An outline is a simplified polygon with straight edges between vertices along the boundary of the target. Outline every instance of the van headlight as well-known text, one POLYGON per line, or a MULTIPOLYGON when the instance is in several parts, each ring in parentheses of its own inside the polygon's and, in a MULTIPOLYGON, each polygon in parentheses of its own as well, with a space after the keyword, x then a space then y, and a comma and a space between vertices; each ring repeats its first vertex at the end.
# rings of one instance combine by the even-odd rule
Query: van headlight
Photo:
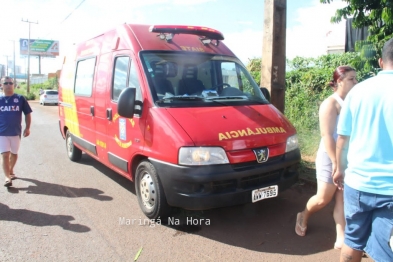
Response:
POLYGON ((294 136, 288 137, 286 144, 286 148, 285 152, 289 152, 298 148, 299 147, 298 143, 298 139, 297 135, 292 135, 294 136))
POLYGON ((197 165, 206 165, 225 164, 229 163, 227 156, 223 148, 217 147, 182 147, 179 151, 179 164, 182 165, 192 166, 197 165))

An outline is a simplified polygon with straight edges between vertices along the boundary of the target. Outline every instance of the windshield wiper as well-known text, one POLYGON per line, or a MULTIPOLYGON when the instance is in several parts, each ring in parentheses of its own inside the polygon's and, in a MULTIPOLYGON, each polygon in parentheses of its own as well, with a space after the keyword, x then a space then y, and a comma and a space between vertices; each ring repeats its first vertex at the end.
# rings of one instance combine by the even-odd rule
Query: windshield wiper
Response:
POLYGON ((226 100, 239 99, 244 100, 248 99, 247 96, 217 96, 215 97, 209 97, 204 99, 209 100, 226 100))
POLYGON ((156 101, 158 103, 166 101, 198 101, 202 101, 204 98, 196 96, 170 96, 166 97, 163 97, 163 98, 156 101))

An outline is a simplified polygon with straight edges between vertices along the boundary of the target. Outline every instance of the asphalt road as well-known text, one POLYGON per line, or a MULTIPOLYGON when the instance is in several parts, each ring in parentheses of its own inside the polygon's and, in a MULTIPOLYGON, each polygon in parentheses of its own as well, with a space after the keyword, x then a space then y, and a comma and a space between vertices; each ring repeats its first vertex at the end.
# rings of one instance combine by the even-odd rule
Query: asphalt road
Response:
MULTIPOLYGON (((294 231, 296 213, 302 209, 308 199, 315 191, 314 186, 300 183, 288 190, 280 193, 278 197, 253 204, 196 212, 177 210, 171 218, 174 225, 155 224, 146 219, 139 208, 135 194, 134 184, 85 154, 80 163, 71 162, 66 155, 65 142, 59 132, 57 106, 41 106, 36 102, 30 102, 33 109, 31 135, 27 138, 23 138, 15 172, 18 178, 8 190, 4 187, 0 187, 0 261, 134 261, 137 253, 142 249, 136 261, 339 261, 339 251, 333 249, 335 233, 335 227, 332 215, 332 204, 313 216, 309 224, 306 238, 297 236, 294 231)), ((367 258, 362 261, 373 261, 367 258)))

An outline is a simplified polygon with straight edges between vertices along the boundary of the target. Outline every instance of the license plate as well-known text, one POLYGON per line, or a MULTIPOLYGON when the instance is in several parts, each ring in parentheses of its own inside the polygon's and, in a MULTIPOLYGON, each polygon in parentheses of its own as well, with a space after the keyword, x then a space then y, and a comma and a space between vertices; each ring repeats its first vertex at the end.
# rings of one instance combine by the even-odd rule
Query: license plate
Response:
POLYGON ((252 192, 252 202, 254 203, 256 202, 264 199, 276 197, 278 194, 278 186, 276 185, 272 186, 271 186, 254 190, 252 192))

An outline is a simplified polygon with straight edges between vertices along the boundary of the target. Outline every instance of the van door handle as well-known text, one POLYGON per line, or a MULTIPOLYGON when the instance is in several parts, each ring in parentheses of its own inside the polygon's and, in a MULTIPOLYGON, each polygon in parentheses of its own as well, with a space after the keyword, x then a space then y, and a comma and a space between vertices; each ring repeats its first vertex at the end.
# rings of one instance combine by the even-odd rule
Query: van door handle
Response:
POLYGON ((107 119, 111 121, 112 119, 112 109, 110 108, 109 107, 106 111, 107 119))
POLYGON ((90 112, 91 116, 94 116, 94 106, 91 106, 90 108, 90 112))

